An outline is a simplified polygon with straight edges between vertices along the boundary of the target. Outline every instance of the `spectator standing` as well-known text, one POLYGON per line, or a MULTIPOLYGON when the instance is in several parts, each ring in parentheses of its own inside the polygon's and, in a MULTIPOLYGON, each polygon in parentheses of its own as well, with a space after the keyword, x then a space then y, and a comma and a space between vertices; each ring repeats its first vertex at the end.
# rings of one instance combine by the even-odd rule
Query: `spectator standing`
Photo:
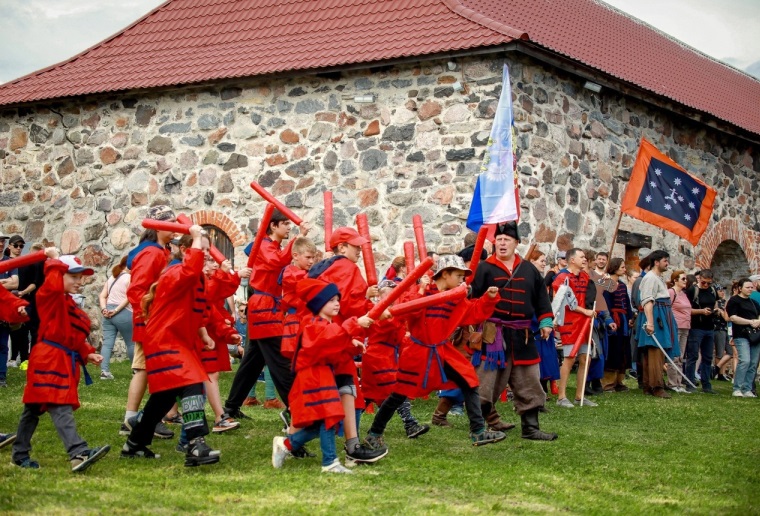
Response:
MULTIPOLYGON (((29 337, 29 331, 25 324, 10 326, 10 352, 11 366, 17 366, 28 359, 30 346, 29 337)), ((6 251, 9 258, 14 259, 20 257, 26 242, 21 235, 13 235, 8 242, 8 247, 6 251)), ((11 282, 6 285, 13 285, 9 290, 17 297, 20 290, 20 269, 15 269, 14 275, 15 283, 11 282)))
POLYGON ((685 291, 692 307, 691 314, 691 326, 687 340, 686 361, 686 375, 692 383, 696 384, 696 365, 701 356, 701 360, 699 368, 700 378, 703 392, 709 394, 717 394, 711 387, 712 366, 714 343, 714 314, 717 309, 717 292, 713 286, 713 272, 709 269, 703 269, 700 273, 697 283, 685 291))
MULTIPOLYGON (((24 349, 28 350, 26 354, 20 360, 22 362, 28 358, 28 351, 34 346, 37 341, 40 322, 36 306, 36 295, 38 290, 42 285, 44 281, 44 262, 39 262, 18 269, 19 281, 17 296, 30 304, 26 308, 29 319, 22 327, 21 332, 29 347, 24 349)), ((34 243, 30 249, 31 253, 43 250, 44 246, 39 243, 34 243)))
MULTIPOLYGON (((672 358, 677 367, 682 367, 682 358, 686 348, 688 336, 691 325, 691 304, 685 292, 685 287, 687 283, 687 276, 684 270, 677 270, 672 273, 671 278, 668 284, 673 313, 675 317, 678 330, 678 340, 681 351, 680 355, 672 358)), ((667 380, 666 389, 682 393, 689 393, 694 392, 694 388, 690 386, 683 386, 681 375, 670 363, 666 364, 667 372, 667 380)))
POLYGON ((728 302, 726 308, 733 326, 733 341, 738 354, 738 365, 734 375, 733 396, 753 398, 757 397, 753 390, 754 382, 760 356, 760 342, 753 344, 751 340, 753 335, 757 335, 760 330, 760 305, 750 297, 755 285, 749 278, 743 278, 739 281, 740 289, 738 295, 731 297, 728 302))
MULTIPOLYGON (((10 334, 10 325, 5 321, 0 321, 0 387, 6 387, 6 378, 8 362, 8 346, 10 334)), ((14 279, 17 269, 0 274, 0 288, 4 288, 9 291, 14 290, 15 286, 13 285, 14 279)), ((9 257, 2 255, 9 237, 4 235, 0 234, 0 261, 4 261, 10 259, 9 257)))
POLYGON ((124 256, 117 265, 113 267, 111 276, 104 285, 99 296, 99 300, 102 318, 103 342, 101 350, 102 358, 100 380, 110 380, 114 379, 110 369, 110 361, 117 333, 121 335, 124 340, 130 364, 134 356, 134 344, 132 340, 132 308, 127 297, 127 290, 129 286, 131 276, 127 264, 127 256, 124 256))
POLYGON ((727 301, 725 287, 719 284, 715 286, 718 294, 718 310, 714 322, 715 358, 716 364, 713 368, 713 378, 722 381, 727 381, 723 370, 733 356, 733 348, 730 346, 728 338, 728 324, 729 318, 726 309, 727 301))

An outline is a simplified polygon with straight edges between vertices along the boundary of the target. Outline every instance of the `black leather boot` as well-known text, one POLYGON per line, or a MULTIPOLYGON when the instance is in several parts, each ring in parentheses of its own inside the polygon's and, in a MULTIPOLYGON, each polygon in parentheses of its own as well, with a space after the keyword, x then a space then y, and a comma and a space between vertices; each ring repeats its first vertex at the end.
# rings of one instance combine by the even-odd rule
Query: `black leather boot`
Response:
POLYGON ((539 409, 535 408, 528 411, 521 415, 522 438, 533 440, 537 440, 552 441, 557 439, 558 435, 555 433, 548 433, 544 432, 539 429, 538 415, 539 409))

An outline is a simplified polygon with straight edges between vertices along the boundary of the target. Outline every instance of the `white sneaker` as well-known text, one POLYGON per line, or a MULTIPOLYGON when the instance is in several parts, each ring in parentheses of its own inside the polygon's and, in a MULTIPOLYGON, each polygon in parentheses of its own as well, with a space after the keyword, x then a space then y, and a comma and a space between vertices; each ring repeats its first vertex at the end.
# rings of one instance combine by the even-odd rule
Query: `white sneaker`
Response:
POLYGON ((7 367, 11 368, 15 368, 19 366, 18 365, 17 361, 13 360, 11 360, 7 362, 7 367))
POLYGON ((274 468, 278 469, 282 467, 286 458, 291 454, 285 445, 285 437, 277 436, 273 438, 272 460, 272 464, 274 468))
POLYGON ((735 397, 744 397, 744 394, 739 390, 733 390, 732 396, 735 397))
POLYGON ((689 392, 682 386, 678 386, 673 388, 674 392, 685 394, 689 394, 689 392))
POLYGON ((748 398, 757 398, 757 397, 753 392, 749 391, 748 391, 743 394, 743 397, 748 398))
POLYGON ((595 403, 586 398, 585 397, 581 403, 581 400, 575 400, 574 402, 576 405, 583 406, 595 407, 599 405, 595 403))
POLYGON ((353 474, 353 471, 345 467, 340 463, 339 459, 336 458, 331 464, 327 466, 323 466, 321 470, 324 474, 325 473, 353 474))
POLYGON ((567 408, 575 408, 575 406, 566 398, 562 398, 557 400, 556 404, 560 407, 567 408))
POLYGON ((101 371, 100 375, 100 379, 103 380, 114 380, 114 378, 113 374, 107 371, 101 371))

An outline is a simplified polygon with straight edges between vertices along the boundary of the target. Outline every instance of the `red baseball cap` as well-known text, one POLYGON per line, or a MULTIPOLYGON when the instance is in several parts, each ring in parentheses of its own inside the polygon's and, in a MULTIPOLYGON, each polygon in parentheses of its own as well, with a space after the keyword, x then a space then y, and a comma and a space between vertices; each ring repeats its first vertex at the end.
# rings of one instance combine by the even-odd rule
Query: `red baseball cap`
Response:
POLYGON ((334 248, 338 246, 338 244, 347 243, 356 246, 360 246, 368 242, 368 240, 360 235, 355 229, 348 227, 340 227, 333 231, 329 242, 330 248, 334 248))

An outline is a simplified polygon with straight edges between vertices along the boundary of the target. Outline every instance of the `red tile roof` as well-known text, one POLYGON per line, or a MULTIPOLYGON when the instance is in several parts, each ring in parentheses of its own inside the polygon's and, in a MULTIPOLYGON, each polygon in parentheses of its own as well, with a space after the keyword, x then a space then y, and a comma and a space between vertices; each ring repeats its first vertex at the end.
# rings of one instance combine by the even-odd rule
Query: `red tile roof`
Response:
POLYGON ((296 70, 309 70, 500 45, 520 37, 615 77, 760 135, 760 81, 703 55, 627 15, 595 0, 258 0, 170 0, 123 31, 71 59, 0 86, 0 106, 97 93, 172 86, 296 70))

